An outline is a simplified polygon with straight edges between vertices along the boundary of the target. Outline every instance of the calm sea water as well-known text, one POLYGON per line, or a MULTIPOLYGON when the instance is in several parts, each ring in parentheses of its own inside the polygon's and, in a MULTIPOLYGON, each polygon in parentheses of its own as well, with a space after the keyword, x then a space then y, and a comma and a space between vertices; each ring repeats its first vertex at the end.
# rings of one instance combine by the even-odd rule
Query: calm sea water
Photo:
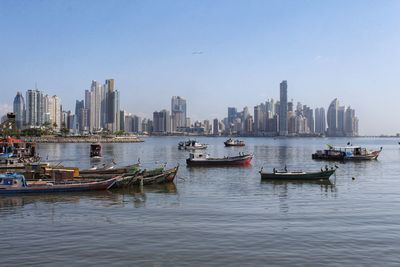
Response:
MULTIPOLYGON (((186 152, 177 150, 177 144, 182 138, 147 138, 145 143, 135 144, 103 144, 104 161, 115 161, 122 165, 133 163, 139 158, 145 167, 153 167, 165 162, 171 167, 177 163, 181 166, 175 184, 118 191, 74 194, 58 194, 0 197, 0 266, 7 266, 261 266, 400 266, 400 148, 395 139, 352 139, 353 143, 376 149, 382 146, 383 150, 378 161, 340 164, 336 177, 331 178, 332 183, 261 182, 258 172, 262 166, 267 169, 287 165, 289 169, 318 170, 326 163, 311 160, 311 153, 330 144, 345 145, 349 139, 295 139, 245 138, 247 146, 243 148, 224 148, 222 138, 197 138, 209 145, 208 153, 214 156, 235 155, 241 151, 253 152, 255 156, 252 166, 244 168, 188 168, 185 164, 186 152)), ((88 167, 94 163, 89 161, 89 144, 40 144, 39 151, 42 157, 70 166, 88 167)))

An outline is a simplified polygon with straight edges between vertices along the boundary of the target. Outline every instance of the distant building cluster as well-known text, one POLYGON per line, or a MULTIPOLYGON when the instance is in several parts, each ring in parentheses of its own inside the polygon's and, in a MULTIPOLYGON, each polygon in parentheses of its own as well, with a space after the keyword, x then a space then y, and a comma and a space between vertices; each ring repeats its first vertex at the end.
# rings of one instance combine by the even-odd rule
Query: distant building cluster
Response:
POLYGON ((236 107, 227 107, 227 117, 221 120, 216 117, 212 122, 208 120, 191 122, 187 114, 187 101, 179 96, 171 97, 171 110, 164 109, 153 112, 152 119, 142 118, 120 109, 120 93, 115 87, 115 79, 107 79, 104 84, 92 80, 89 90, 85 90, 84 99, 76 100, 74 113, 62 109, 61 100, 56 96, 50 96, 37 89, 27 91, 24 97, 19 91, 14 100, 13 110, 16 116, 16 124, 19 129, 41 127, 45 126, 53 128, 56 132, 63 129, 76 134, 91 134, 105 131, 114 133, 120 131, 131 133, 163 135, 170 134, 227 135, 262 136, 357 136, 359 121, 355 114, 355 110, 350 107, 340 106, 339 101, 335 98, 329 106, 327 112, 321 107, 314 110, 308 106, 298 102, 288 101, 288 82, 283 80, 280 84, 280 97, 278 102, 271 99, 254 107, 252 115, 246 106, 239 112, 236 107))
POLYGON ((17 92, 13 105, 13 111, 16 116, 16 126, 20 129, 25 128, 29 128, 38 127, 44 125, 49 125, 56 129, 60 129, 62 122, 61 118, 62 110, 60 98, 56 95, 50 96, 37 89, 32 90, 28 90, 26 93, 24 98, 21 92, 17 92))
POLYGON ((19 91, 14 99, 13 110, 16 116, 16 124, 19 129, 46 127, 51 127, 56 133, 62 129, 66 129, 72 133, 92 133, 106 129, 112 132, 120 130, 120 118, 119 91, 115 90, 114 79, 108 79, 103 85, 93 80, 90 89, 85 91, 85 96, 84 100, 76 100, 75 112, 62 110, 61 99, 57 96, 50 96, 37 89, 27 91, 25 99, 19 91))
POLYGON ((288 86, 287 81, 280 82, 280 100, 275 102, 273 98, 254 107, 254 117, 250 115, 247 106, 239 113, 235 107, 228 107, 228 113, 226 118, 221 121, 215 119, 213 125, 213 135, 221 134, 225 135, 232 134, 254 136, 328 136, 332 137, 349 136, 358 136, 358 119, 355 114, 355 110, 350 107, 340 106, 337 99, 333 100, 328 109, 327 116, 324 108, 316 108, 315 111, 306 105, 302 105, 299 101, 295 106, 293 101, 288 102, 287 91, 288 93, 288 86))

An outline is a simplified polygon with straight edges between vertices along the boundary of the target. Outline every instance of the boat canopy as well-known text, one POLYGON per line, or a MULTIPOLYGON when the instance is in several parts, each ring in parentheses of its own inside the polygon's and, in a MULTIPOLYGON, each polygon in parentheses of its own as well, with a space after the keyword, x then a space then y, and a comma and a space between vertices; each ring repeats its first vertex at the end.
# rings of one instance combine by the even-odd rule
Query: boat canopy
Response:
POLYGON ((0 143, 7 143, 11 144, 16 143, 25 143, 25 141, 23 140, 11 137, 6 137, 8 138, 4 138, 0 139, 0 143))
POLYGON ((24 175, 17 173, 8 173, 4 174, 0 174, 0 185, 11 185, 16 183, 17 182, 21 182, 19 183, 23 186, 27 186, 26 180, 24 176, 24 175))
POLYGON ((342 147, 334 146, 329 146, 330 149, 339 150, 350 150, 361 149, 361 146, 346 146, 342 147))

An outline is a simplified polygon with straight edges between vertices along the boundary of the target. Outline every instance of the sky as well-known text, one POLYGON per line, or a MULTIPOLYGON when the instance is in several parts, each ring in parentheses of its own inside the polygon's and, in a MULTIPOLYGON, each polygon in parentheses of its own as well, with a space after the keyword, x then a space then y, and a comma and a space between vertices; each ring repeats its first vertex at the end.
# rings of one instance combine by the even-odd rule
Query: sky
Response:
POLYGON ((48 94, 60 96, 64 110, 74 110, 75 100, 84 98, 84 90, 89 88, 92 80, 103 81, 113 77, 121 96, 121 109, 149 118, 155 110, 170 109, 171 96, 178 95, 186 98, 189 117, 192 121, 227 117, 227 106, 234 106, 240 110, 247 105, 252 112, 254 106, 270 98, 279 99, 279 82, 288 80, 288 99, 310 106, 327 108, 334 98, 338 98, 341 105, 350 106, 355 109, 360 121, 360 133, 364 135, 392 134, 400 132, 400 104, 400 1, 324 1, 210 0, 112 1, 68 0, 36 1, 0 0, 0 115, 12 109, 12 103, 17 91, 38 88, 48 94))

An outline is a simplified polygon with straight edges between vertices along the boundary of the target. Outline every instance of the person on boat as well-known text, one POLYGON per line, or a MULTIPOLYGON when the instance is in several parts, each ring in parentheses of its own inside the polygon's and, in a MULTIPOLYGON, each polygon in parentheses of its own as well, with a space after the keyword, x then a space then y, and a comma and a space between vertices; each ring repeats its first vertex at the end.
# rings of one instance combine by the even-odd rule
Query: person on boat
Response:
POLYGON ((325 165, 325 170, 328 171, 329 169, 327 165, 325 165))
POLYGON ((287 166, 285 164, 284 171, 287 172, 289 172, 287 170, 287 166))
POLYGON ((274 166, 273 171, 274 175, 276 172, 276 168, 274 166))

